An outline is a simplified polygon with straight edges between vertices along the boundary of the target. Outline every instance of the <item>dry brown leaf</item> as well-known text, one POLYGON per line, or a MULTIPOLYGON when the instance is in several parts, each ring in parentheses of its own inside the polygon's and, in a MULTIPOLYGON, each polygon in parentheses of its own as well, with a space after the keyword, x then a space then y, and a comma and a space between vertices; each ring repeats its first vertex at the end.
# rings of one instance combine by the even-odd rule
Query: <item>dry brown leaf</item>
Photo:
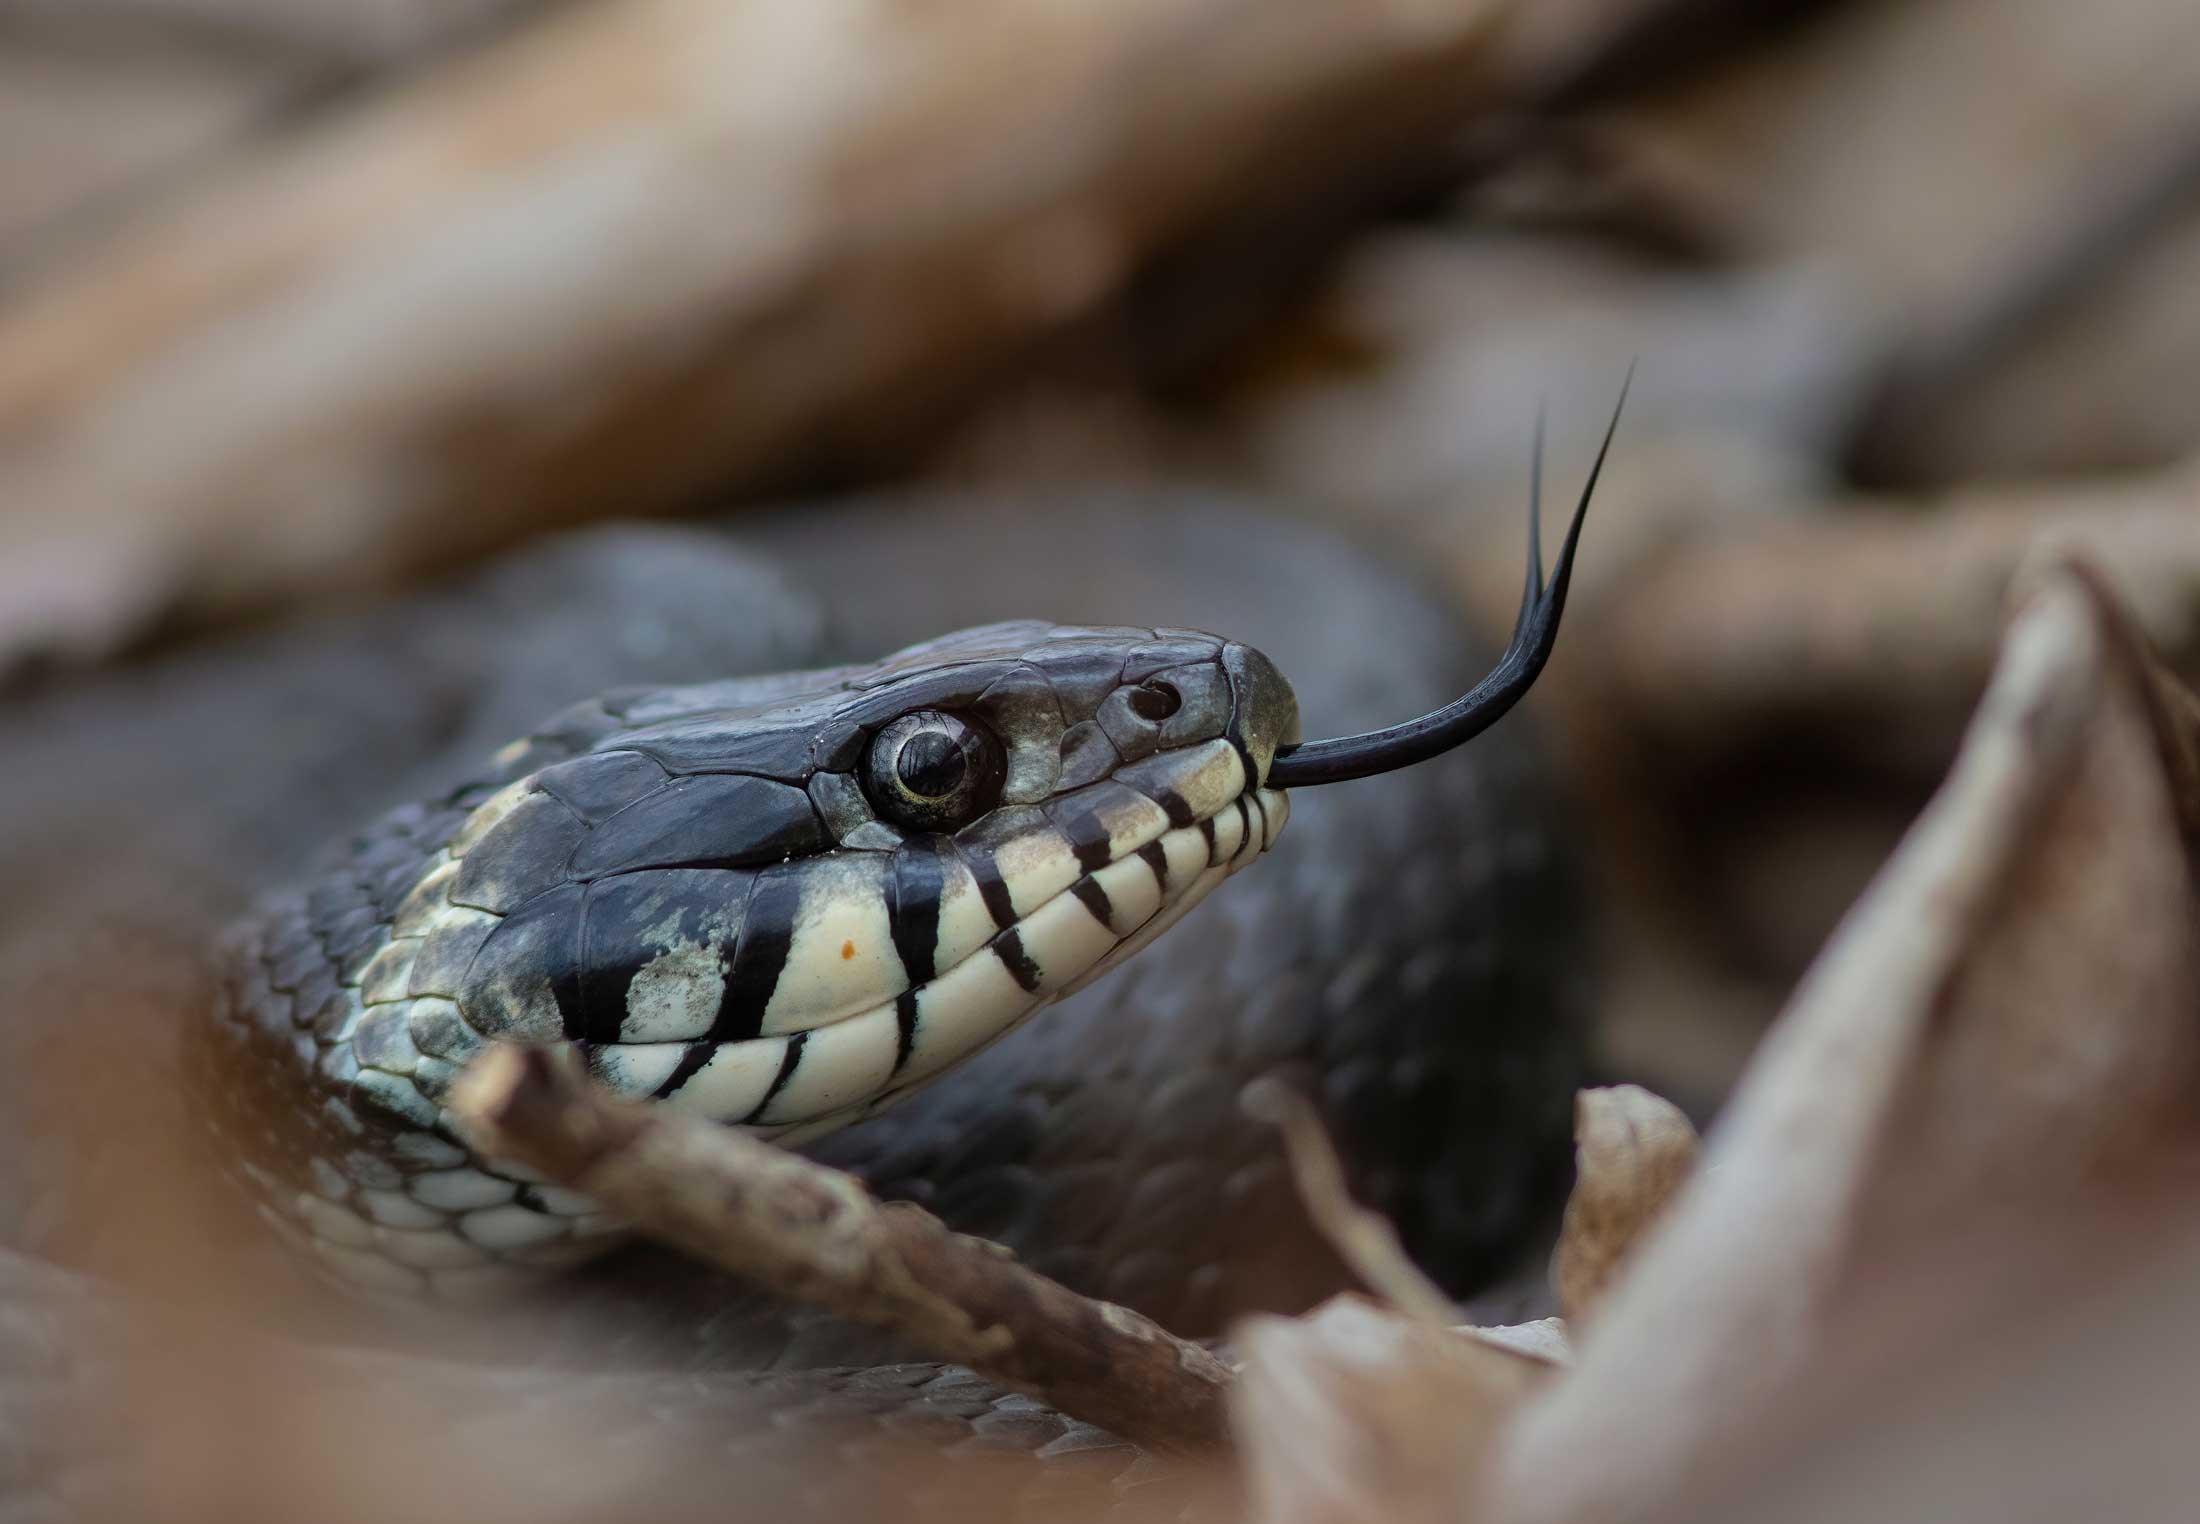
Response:
POLYGON ((1580 1325, 1603 1297, 1623 1261, 1693 1171, 1698 1151, 1696 1130, 1676 1106, 1639 1086, 1626 1085, 1583 1090, 1577 1097, 1575 1110, 1576 1180, 1568 1200, 1552 1270, 1553 1287, 1567 1322, 1580 1325))
MULTIPOLYGON (((2171 762, 2192 750, 2189 696, 2173 701, 2095 577, 2060 564, 2028 579, 1991 682, 1948 781, 1806 979, 1745 1077, 1693 1183, 1607 1304, 1575 1374, 1530 1405, 1512 1431, 1489 1502, 1508 1521, 1614 1520, 1661 1514, 1751 1465, 1747 1434, 1839 1352, 1829 1330, 1875 1291, 1875 1271, 1980 1221, 2058 1212, 2192 1144, 2200 1083, 2200 909, 2171 762)), ((1904 1349, 1904 1371, 1996 1310, 1987 1275, 1904 1349)))
POLYGON ((1454 1331, 1511 1352, 1556 1366, 1572 1364, 1572 1345, 1565 1319, 1549 1317, 1518 1324, 1490 1326, 1458 1326, 1454 1331))
POLYGON ((1828 1341, 1835 1354, 1750 1435, 1751 1473, 1715 1497, 1691 1497, 1660 1513, 1660 1524, 1854 1524, 1861 1520, 1930 1520, 1937 1524, 2068 1524, 2075 1520, 2114 1520, 2118 1524, 2186 1524, 2200 1488, 2200 1453, 2189 1442, 2191 1415, 2200 1409, 2200 1199, 2190 1174, 2067 1204, 2067 1209, 2008 1214, 1920 1257, 1885 1268, 1886 1292, 1842 1320, 1828 1341), (1993 1315, 1962 1340, 1941 1341, 1939 1331, 1983 1296, 1993 1315), (1921 1331, 1930 1343, 1930 1358, 1916 1359, 1921 1331))
POLYGON ((1242 1458, 1251 1519, 1258 1524, 1408 1524, 1457 1518, 1501 1426, 1553 1367, 1546 1354, 1549 1333, 1439 1330, 1356 1297, 1335 1298, 1304 1318, 1256 1317, 1237 1325, 1231 1340, 1244 1363, 1231 1397, 1232 1426, 1242 1458))

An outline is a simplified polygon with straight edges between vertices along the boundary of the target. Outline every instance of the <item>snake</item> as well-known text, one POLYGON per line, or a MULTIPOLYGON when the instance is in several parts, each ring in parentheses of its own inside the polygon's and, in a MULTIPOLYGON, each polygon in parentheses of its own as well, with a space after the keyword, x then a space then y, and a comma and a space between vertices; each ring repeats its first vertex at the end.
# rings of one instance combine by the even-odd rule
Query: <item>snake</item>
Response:
MULTIPOLYGON (((219 989, 180 1043, 196 1118, 272 1234, 318 1271, 382 1297, 453 1299, 558 1281, 590 1319, 607 1299, 654 1318, 652 1357, 784 1369, 907 1353, 649 1259, 591 1202, 470 1149, 441 1104, 455 1073, 487 1043, 568 1043, 610 1089, 803 1147, 1002 1242, 1073 1285, 1154 1310, 1198 1333, 1247 1306, 1300 1304, 1339 1275, 1290 1216, 1271 1146, 1228 1102, 1249 1068, 1296 1067, 1321 1094, 1367 1194, 1455 1287, 1487 1274, 1516 1241, 1562 1125, 1580 1030, 1565 1014, 1567 890, 1517 751, 1496 773, 1418 766, 1480 734, 1527 691, 1549 656, 1608 431, 1550 576, 1544 576, 1532 502, 1528 585, 1510 646, 1485 678, 1420 718, 1329 741, 1300 740, 1300 703, 1280 664, 1245 642, 1180 626, 994 621, 861 662, 598 693, 535 725, 450 789, 384 813, 298 886, 259 900, 218 946, 219 989), (1300 826, 1318 839, 1265 901, 1224 883, 1283 845, 1294 792, 1411 766, 1423 785, 1362 784, 1300 826), (1462 896, 1440 867, 1448 851, 1473 881, 1464 903, 1488 924, 1437 943, 1462 896), (1144 1136, 1102 1102, 1127 1083, 1163 1124, 1144 1136), (1478 1025, 1458 1013, 1478 994, 1497 1010, 1478 1025), (1492 840, 1529 843, 1498 863, 1492 840)), ((956 553, 920 530, 901 536, 905 561, 956 553)), ((1362 712, 1393 697, 1364 671, 1352 691, 1362 712)))

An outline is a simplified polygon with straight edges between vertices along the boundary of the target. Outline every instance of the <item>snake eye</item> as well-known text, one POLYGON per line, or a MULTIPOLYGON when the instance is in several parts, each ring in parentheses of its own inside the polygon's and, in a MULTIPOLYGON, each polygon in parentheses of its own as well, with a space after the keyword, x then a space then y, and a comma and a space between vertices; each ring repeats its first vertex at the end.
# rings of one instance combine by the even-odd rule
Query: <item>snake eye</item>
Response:
POLYGON ((1006 768, 999 741, 984 727, 943 711, 923 710, 901 716, 882 729, 872 741, 862 769, 865 789, 880 816, 896 826, 915 831, 951 831, 966 824, 997 802, 1006 768))

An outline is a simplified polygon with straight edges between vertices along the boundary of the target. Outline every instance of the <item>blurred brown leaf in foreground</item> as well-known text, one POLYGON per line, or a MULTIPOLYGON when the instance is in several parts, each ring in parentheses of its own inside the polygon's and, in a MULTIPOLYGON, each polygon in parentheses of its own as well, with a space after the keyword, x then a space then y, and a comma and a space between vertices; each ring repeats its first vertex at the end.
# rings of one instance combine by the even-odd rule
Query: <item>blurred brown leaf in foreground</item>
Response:
POLYGON ((1463 1332, 1439 1328, 1352 1297, 1340 1297, 1302 1318, 1257 1317, 1240 1326, 1233 1338, 1245 1362, 1233 1407, 1252 1517, 1264 1524, 1335 1524, 1362 1519, 1407 1524, 1457 1518, 1471 1496, 1479 1468, 1515 1407, 1556 1368, 1549 1360, 1463 1332))
MULTIPOLYGON (((2026 1331, 2036 1353, 2073 1307, 2114 1308, 2103 1287, 2135 1283, 2176 1329, 2200 1331, 2193 1281, 2159 1273, 2193 1259, 2192 1234, 2157 1225, 2192 1220, 2194 1103, 2200 1096, 2200 913, 2190 855, 2200 824, 2200 703, 2159 666, 2101 576, 2080 563, 2045 555, 2027 568, 1990 686, 1944 787, 1806 979, 1739 1088, 1695 1175, 1600 1308, 1574 1367, 1531 1393, 1521 1386, 1437 1400, 1430 1350, 1390 1355, 1380 1380, 1330 1355, 1325 1399, 1273 1400, 1324 1345, 1313 1327, 1248 1341, 1247 1355, 1283 1363, 1247 1380, 1241 1430, 1262 1518, 1399 1518, 1395 1476, 1414 1475, 1413 1499, 1509 1522, 1702 1518, 1725 1498, 1751 1500, 1734 1518, 1780 1515, 1783 1486, 1814 1487, 1824 1517, 1840 1517, 1834 1442, 1853 1431, 1887 1449, 1883 1408, 1927 1372, 1979 1422, 2038 1423, 2041 1403, 2075 1436, 2050 1491, 1982 1466, 1969 1476, 1923 1462, 1874 1474, 1875 1515, 1991 1519, 2093 1516, 2123 1487, 2126 1446, 2088 1446, 2085 1401, 2035 1368, 2030 1409, 1978 1378, 1979 1357, 2026 1331), (1308 1457, 1327 1455, 1329 1491, 1312 1507, 1308 1457), (1449 1465, 1436 1415, 1454 1411, 1449 1465)), ((2166 1376, 2159 1361, 2096 1367, 2159 1396, 2166 1376)), ((2156 1459, 2157 1496, 2188 1496, 2193 1462, 2156 1459)), ((2129 1346, 2129 1329, 2111 1316, 2097 1342, 2061 1337, 2060 1354, 2129 1346)), ((1577 1229, 1603 1179, 1593 1171, 1574 1208, 1577 1229)), ((2200 1378, 2188 1367, 2174 1386, 2189 1412, 2200 1378)))

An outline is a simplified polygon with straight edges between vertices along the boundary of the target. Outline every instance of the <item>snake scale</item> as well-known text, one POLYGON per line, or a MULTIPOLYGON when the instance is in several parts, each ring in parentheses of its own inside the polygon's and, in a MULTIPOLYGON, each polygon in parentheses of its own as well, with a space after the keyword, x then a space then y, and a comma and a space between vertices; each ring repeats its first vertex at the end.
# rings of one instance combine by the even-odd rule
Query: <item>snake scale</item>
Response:
MULTIPOLYGON (((1271 1137, 1238 1114, 1235 1093, 1253 1075, 1281 1071, 1314 1092, 1367 1197, 1446 1284, 1464 1292, 1505 1263, 1557 1177, 1580 1052, 1581 907, 1572 866, 1521 726, 1383 780, 1291 796, 1256 786, 1300 712, 1327 732, 1376 727, 1442 702, 1481 670, 1436 603, 1333 535, 1202 494, 1085 495, 1068 504, 865 502, 725 534, 628 529, 551 545, 444 593, 175 659, 100 722, 168 738, 168 796, 102 821, 133 884, 221 839, 237 859, 233 890, 200 895, 210 921, 281 876, 305 886, 246 917, 215 1026, 263 1089, 229 1087, 214 1106, 257 1173, 264 1213, 360 1278, 416 1292, 437 1276, 589 1262, 526 1302, 518 1342, 468 1313, 443 1348, 488 1363, 377 1367, 473 1416, 620 1386, 622 1411, 706 1415, 719 1393, 777 1434, 792 1414, 922 1414, 1014 1453, 1107 1451, 1104 1438, 925 1366, 877 1335, 770 1304, 644 1246, 598 1255, 589 1204, 499 1172, 433 1131, 435 1090, 483 1027, 582 1041, 606 1081, 791 1137, 908 1098, 807 1147, 1081 1288, 1200 1335, 1246 1309, 1299 1307, 1347 1281, 1301 1219, 1271 1137), (996 625, 878 666, 730 684, 726 671, 802 672, 1037 608, 1061 624, 996 625), (459 668, 432 723, 380 673, 394 648, 459 668), (926 997, 982 966, 985 1019, 957 1025, 979 1002, 926 997), (696 917, 738 875, 746 920, 713 926, 696 917), (1179 913, 1183 921, 1106 978, 1087 978, 1179 913), (302 670, 331 714, 288 718, 302 670), (469 879, 455 839, 503 844, 469 879), (318 834, 339 846, 301 878, 299 845, 318 834), (410 799, 374 830, 342 837, 380 801, 410 799), (237 771, 248 726, 279 749, 237 771), (741 950, 744 925, 766 930, 767 971, 741 950), (280 787, 323 761, 310 801, 280 787), (700 808, 736 789, 762 808, 700 808), (889 791, 914 781, 916 802, 897 816, 889 791), (526 940, 522 906, 554 925, 526 940), (483 956, 500 935, 532 953, 483 956)), ((0 1329, 0 1397, 52 1343, 22 1336, 50 1314, 61 1272, 10 1259, 0 1329)), ((31 1146, 10 1185, 14 1243, 44 1254, 69 1238, 31 1146)), ((52 711, 0 733, 28 767, 56 734, 52 711)), ((157 1072, 186 1067, 188 1019, 166 1032, 157 1072)))

